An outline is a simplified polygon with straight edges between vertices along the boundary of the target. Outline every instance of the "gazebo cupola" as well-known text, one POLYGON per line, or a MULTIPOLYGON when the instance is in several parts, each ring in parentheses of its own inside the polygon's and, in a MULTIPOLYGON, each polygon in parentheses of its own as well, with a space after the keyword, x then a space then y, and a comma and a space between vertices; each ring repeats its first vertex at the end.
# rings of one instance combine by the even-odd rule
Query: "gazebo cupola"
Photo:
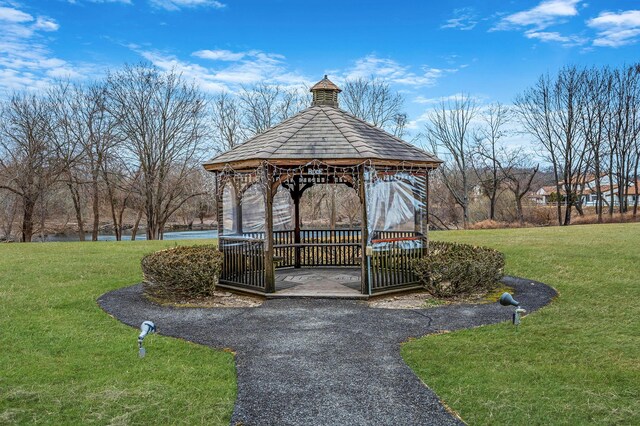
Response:
POLYGON ((338 99, 338 94, 342 90, 329 80, 326 74, 323 79, 314 85, 310 90, 312 92, 313 96, 312 106, 320 106, 325 105, 339 108, 338 99))

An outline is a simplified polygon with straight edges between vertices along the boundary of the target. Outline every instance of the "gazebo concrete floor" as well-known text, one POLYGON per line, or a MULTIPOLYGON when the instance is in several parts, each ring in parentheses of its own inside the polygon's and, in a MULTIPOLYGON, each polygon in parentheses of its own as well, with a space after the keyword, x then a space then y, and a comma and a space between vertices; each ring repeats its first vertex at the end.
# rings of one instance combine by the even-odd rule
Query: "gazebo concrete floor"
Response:
POLYGON ((267 298, 271 299, 278 298, 294 298, 299 297, 361 299, 365 299, 369 296, 361 294, 360 289, 360 268, 317 267, 296 269, 290 268, 276 270, 276 292, 273 294, 268 294, 267 298))
MULTIPOLYGON (((137 328, 145 320, 154 320, 161 334, 180 338, 215 348, 232 348, 236 354, 238 394, 230 425, 248 426, 289 425, 329 426, 336 425, 460 425, 464 424, 444 407, 435 393, 424 384, 404 362, 400 354, 400 344, 411 337, 490 324, 510 320, 513 309, 495 303, 451 305, 425 309, 374 309, 357 300, 304 299, 267 300, 262 306, 254 308, 176 308, 157 305, 143 297, 141 284, 107 293, 98 299, 99 305, 108 313, 137 329, 130 331, 133 343, 138 333, 137 328)), ((503 282, 514 289, 515 296, 529 314, 550 302, 556 294, 555 290, 541 283, 514 277, 505 277, 503 282)), ((162 358, 164 354, 150 346, 147 356, 162 358)), ((526 320, 521 327, 526 331, 526 320)))

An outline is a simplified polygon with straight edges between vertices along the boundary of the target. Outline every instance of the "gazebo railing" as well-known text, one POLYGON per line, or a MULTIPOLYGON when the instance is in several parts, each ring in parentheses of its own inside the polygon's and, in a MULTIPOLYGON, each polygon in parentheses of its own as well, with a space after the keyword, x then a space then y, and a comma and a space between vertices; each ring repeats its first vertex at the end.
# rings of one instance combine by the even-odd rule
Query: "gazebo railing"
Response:
POLYGON ((276 245, 276 251, 280 250, 281 256, 285 259, 282 263, 281 267, 293 266, 306 267, 329 266, 355 266, 359 265, 361 253, 361 231, 357 229, 338 229, 334 230, 318 229, 305 229, 300 231, 300 243, 285 243, 276 245))
POLYGON ((229 285, 233 287, 239 287, 261 292, 265 291, 264 243, 263 239, 238 236, 231 237, 227 236, 219 236, 219 248, 223 254, 223 264, 219 282, 223 285, 229 285))
MULTIPOLYGON (((347 266, 359 266, 361 256, 361 229, 338 229, 334 230, 320 229, 302 229, 300 233, 300 243, 295 243, 295 230, 274 231, 274 253, 277 259, 277 268, 288 267, 347 266), (300 262, 295 262, 298 256, 300 262)), ((264 239, 264 232, 249 232, 242 234, 246 237, 264 239)))
POLYGON ((413 260, 421 258, 423 254, 422 237, 413 232, 414 236, 409 236, 405 235, 392 237, 380 235, 378 239, 374 239, 372 249, 368 256, 368 266, 371 290, 371 294, 397 289, 416 286, 420 285, 418 277, 414 274, 411 265, 413 260))
MULTIPOLYGON (((361 231, 357 229, 342 229, 334 230, 306 229, 300 231, 300 243, 295 243, 295 234, 294 230, 274 231, 274 255, 276 259, 276 268, 295 267, 297 262, 300 267, 339 266, 359 266, 362 260, 361 231)), ((411 231, 373 231, 373 247, 367 258, 371 290, 372 294, 380 292, 418 285, 418 279, 412 271, 411 262, 423 255, 421 234, 411 231)), ((220 280, 220 284, 265 292, 264 232, 248 232, 241 235, 220 236, 219 245, 224 257, 220 280)))

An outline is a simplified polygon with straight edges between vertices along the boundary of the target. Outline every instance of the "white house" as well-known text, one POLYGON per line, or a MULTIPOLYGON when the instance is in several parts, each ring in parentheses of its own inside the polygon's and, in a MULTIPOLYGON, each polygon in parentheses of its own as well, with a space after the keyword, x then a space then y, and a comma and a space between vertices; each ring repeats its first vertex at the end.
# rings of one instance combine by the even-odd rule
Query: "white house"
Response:
MULTIPOLYGON (((581 199, 582 206, 597 206, 598 194, 596 187, 596 179, 595 175, 588 175, 582 179, 584 183, 578 184, 578 192, 582 192, 581 199)), ((614 205, 619 205, 618 192, 618 186, 615 181, 612 186, 608 175, 602 175, 600 179, 600 190, 604 206, 608 206, 611 199, 611 191, 613 191, 614 205)), ((551 195, 557 192, 556 186, 543 186, 535 192, 530 194, 528 198, 540 205, 545 205, 551 203, 551 195)), ((636 186, 632 181, 625 192, 627 199, 627 204, 630 206, 634 205, 637 195, 636 190, 636 186)), ((565 192, 563 188, 564 181, 560 182, 561 188, 560 194, 564 198, 565 192)), ((638 183, 640 187, 640 180, 638 183)))

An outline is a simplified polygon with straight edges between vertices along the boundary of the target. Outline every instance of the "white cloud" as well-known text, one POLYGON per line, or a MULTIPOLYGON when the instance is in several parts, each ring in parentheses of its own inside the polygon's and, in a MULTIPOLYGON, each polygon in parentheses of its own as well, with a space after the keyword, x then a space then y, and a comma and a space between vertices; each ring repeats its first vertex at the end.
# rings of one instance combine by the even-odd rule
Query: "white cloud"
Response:
POLYGON ((2 26, 0 33, 0 90, 38 89, 45 86, 53 79, 62 77, 79 78, 86 70, 86 66, 75 64, 70 64, 64 60, 55 57, 48 49, 44 33, 57 31, 60 25, 54 20, 45 16, 33 16, 17 8, 5 7, 0 7, 0 22, 2 26))
POLYGON ((505 30, 532 26, 537 30, 541 30, 558 23, 565 19, 578 15, 578 11, 576 7, 580 0, 545 0, 533 8, 505 16, 501 20, 493 30, 505 30))
POLYGON ((184 8, 207 7, 219 9, 226 7, 226 4, 216 0, 149 0, 152 5, 169 11, 177 11, 184 8))
MULTIPOLYGON (((451 103, 461 99, 468 98, 474 102, 482 108, 482 106, 488 99, 488 97, 484 95, 472 95, 460 92, 445 96, 431 98, 427 98, 421 95, 418 96, 412 100, 412 102, 424 105, 426 109, 414 119, 409 121, 406 126, 407 130, 413 130, 411 131, 421 130, 428 121, 434 108, 439 108, 443 103, 445 107, 451 103)), ((478 118, 473 119, 477 120, 478 118)))
POLYGON ((477 24, 478 20, 473 8, 469 7, 461 8, 453 10, 453 18, 447 20, 440 28, 443 29, 457 29, 465 31, 473 29, 477 24))
POLYGON ((192 55, 200 58, 205 59, 216 61, 237 61, 245 57, 249 53, 245 52, 234 52, 227 50, 201 50, 192 53, 192 55))
POLYGON ((37 30, 47 31, 50 32, 57 31, 59 28, 59 24, 52 19, 45 17, 38 17, 35 24, 33 28, 37 30))
MULTIPOLYGON (((580 0, 545 0, 533 8, 504 16, 490 31, 513 30, 522 30, 525 37, 529 39, 536 40, 549 43, 550 42, 560 43, 566 47, 582 45, 588 41, 586 38, 578 35, 566 35, 556 31, 552 31, 546 30, 552 26, 564 23, 567 19, 578 15, 579 13, 577 6, 580 0)), ((582 7, 586 7, 586 3, 582 3, 582 7)))
POLYGON ((179 60, 174 56, 155 51, 140 51, 141 56, 150 62, 155 66, 162 70, 174 70, 182 74, 184 78, 194 81, 200 88, 206 91, 213 92, 230 91, 229 87, 222 82, 216 80, 214 74, 208 69, 199 65, 179 60))
POLYGON ((13 23, 18 23, 31 22, 34 18, 29 14, 13 8, 9 7, 0 7, 0 21, 3 21, 13 23))
POLYGON ((629 10, 616 13, 612 12, 602 12, 599 16, 588 21, 587 25, 592 28, 596 29, 598 32, 596 39, 592 42, 595 46, 616 47, 637 43, 640 38, 640 10, 629 10))
POLYGON ((466 95, 460 93, 450 95, 441 97, 427 98, 421 95, 419 95, 412 101, 419 104, 424 104, 428 105, 433 104, 439 104, 442 102, 446 102, 461 98, 466 95))
POLYGON ((356 60, 354 66, 346 71, 344 78, 346 79, 367 78, 371 77, 384 79, 389 82, 401 85, 416 86, 431 86, 435 84, 437 80, 447 73, 455 72, 455 69, 445 69, 423 66, 420 72, 411 71, 411 68, 400 64, 394 60, 385 58, 380 58, 372 54, 360 59, 356 60))
POLYGON ((158 51, 142 50, 136 46, 132 46, 140 55, 162 70, 175 70, 183 74, 185 78, 192 80, 204 90, 211 92, 230 91, 236 91, 243 85, 249 85, 261 82, 277 84, 287 87, 297 87, 309 85, 310 81, 299 73, 289 70, 282 55, 254 50, 243 52, 237 52, 214 50, 206 50, 194 52, 193 56, 209 61, 214 58, 215 63, 203 65, 179 59, 173 55, 158 51))
POLYGON ((128 4, 128 5, 132 4, 132 0, 67 0, 69 2, 67 3, 76 4, 83 2, 96 3, 119 3, 128 4))
POLYGON ((525 37, 531 39, 536 39, 545 42, 557 42, 561 43, 565 46, 570 46, 581 45, 587 42, 587 39, 574 35, 570 35, 566 36, 557 32, 541 31, 529 30, 524 33, 525 37))

